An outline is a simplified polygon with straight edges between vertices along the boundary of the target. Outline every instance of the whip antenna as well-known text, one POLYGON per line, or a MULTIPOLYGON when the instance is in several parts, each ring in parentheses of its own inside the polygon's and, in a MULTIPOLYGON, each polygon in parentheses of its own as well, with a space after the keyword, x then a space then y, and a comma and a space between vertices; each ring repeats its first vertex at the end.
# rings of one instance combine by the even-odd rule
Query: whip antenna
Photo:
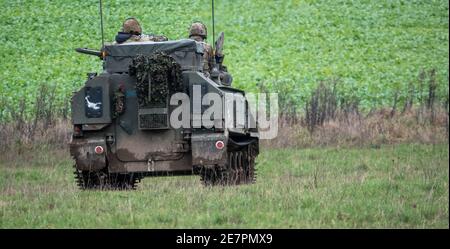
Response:
POLYGON ((104 48, 104 32, 103 23, 102 6, 102 0, 99 0, 99 5, 100 21, 101 32, 102 46, 102 51, 104 48))
POLYGON ((212 0, 212 29, 213 39, 212 44, 213 42, 213 46, 214 48, 215 36, 215 26, 214 11, 214 0, 212 0))

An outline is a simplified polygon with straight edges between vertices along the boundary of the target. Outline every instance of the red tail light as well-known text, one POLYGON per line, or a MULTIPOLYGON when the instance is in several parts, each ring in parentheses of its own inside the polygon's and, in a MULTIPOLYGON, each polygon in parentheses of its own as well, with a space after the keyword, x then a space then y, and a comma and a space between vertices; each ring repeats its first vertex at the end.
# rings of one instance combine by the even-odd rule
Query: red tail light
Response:
POLYGON ((73 136, 78 137, 83 136, 83 133, 80 125, 74 125, 73 136))
POLYGON ((104 150, 105 149, 101 146, 96 146, 95 149, 95 153, 99 155, 102 154, 103 154, 104 150))
POLYGON ((224 148, 225 145, 223 141, 220 140, 215 143, 215 147, 220 150, 224 148))

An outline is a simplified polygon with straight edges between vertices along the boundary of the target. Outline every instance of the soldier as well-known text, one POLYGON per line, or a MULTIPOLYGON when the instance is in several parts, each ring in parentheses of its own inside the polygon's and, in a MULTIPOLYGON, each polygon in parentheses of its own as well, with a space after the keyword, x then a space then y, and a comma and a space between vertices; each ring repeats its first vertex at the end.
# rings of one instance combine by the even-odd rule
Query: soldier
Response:
POLYGON ((203 64, 203 71, 206 77, 210 77, 213 70, 213 67, 217 64, 219 72, 219 80, 222 84, 227 85, 231 85, 232 77, 227 71, 226 66, 222 65, 223 60, 224 56, 221 52, 214 55, 214 52, 210 44, 206 43, 207 35, 207 29, 206 25, 200 22, 193 22, 189 30, 189 38, 201 43, 202 43, 204 50, 203 59, 204 57, 203 64))
POLYGON ((168 41, 167 37, 159 35, 152 35, 154 34, 148 35, 142 34, 142 29, 139 23, 136 18, 127 18, 124 22, 122 26, 122 30, 116 35, 115 42, 118 44, 129 42, 155 41, 168 41))
POLYGON ((195 22, 191 24, 189 31, 189 38, 201 43, 203 46, 204 51, 203 58, 204 58, 203 63, 203 71, 206 76, 209 77, 213 66, 213 61, 214 57, 211 45, 205 42, 205 41, 207 37, 207 26, 200 22, 195 22))
POLYGON ((127 18, 123 23, 121 31, 119 31, 115 38, 116 43, 120 44, 125 42, 140 41, 141 39, 142 29, 137 19, 133 18, 127 18))

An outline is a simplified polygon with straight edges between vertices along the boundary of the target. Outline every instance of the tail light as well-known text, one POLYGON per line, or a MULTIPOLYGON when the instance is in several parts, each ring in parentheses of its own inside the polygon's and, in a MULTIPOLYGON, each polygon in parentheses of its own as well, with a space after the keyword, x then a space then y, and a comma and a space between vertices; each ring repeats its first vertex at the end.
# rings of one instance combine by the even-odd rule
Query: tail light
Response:
POLYGON ((75 137, 79 137, 83 136, 83 132, 81 126, 82 125, 74 125, 73 136, 75 137))
POLYGON ((215 143, 215 147, 220 150, 224 148, 225 146, 224 142, 220 140, 215 143))
POLYGON ((96 146, 95 149, 95 153, 99 155, 104 153, 104 148, 101 146, 96 146))

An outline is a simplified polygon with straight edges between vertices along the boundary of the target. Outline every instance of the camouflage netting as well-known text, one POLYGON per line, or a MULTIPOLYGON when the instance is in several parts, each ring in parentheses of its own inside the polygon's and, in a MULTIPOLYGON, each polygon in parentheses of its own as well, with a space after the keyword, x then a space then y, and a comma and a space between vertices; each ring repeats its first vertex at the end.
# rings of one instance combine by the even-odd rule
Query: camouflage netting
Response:
POLYGON ((130 75, 135 76, 137 80, 136 87, 136 91, 140 108, 159 107, 165 107, 171 94, 183 91, 183 84, 180 65, 171 57, 163 52, 159 52, 149 56, 145 55, 138 55, 133 59, 129 69, 130 75), (149 88, 151 92, 149 97, 149 88))

